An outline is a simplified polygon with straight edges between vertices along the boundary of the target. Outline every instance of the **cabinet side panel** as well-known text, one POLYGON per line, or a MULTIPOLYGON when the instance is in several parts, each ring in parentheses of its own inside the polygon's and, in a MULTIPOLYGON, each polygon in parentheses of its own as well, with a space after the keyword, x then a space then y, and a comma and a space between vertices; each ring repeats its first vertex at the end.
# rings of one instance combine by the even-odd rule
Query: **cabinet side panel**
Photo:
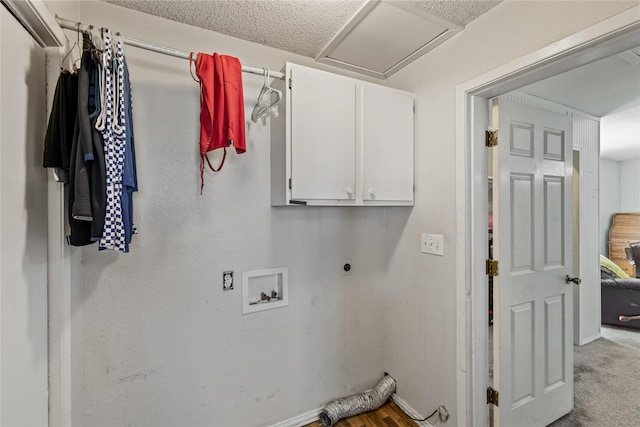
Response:
MULTIPOLYGON (((289 165, 286 152, 287 140, 287 109, 290 102, 288 90, 285 97, 278 105, 278 117, 270 117, 270 147, 271 169, 271 202, 272 206, 282 206, 287 204, 288 183, 287 170, 289 165)), ((276 79, 272 82, 271 86, 285 93, 285 88, 288 77, 285 81, 276 79)))

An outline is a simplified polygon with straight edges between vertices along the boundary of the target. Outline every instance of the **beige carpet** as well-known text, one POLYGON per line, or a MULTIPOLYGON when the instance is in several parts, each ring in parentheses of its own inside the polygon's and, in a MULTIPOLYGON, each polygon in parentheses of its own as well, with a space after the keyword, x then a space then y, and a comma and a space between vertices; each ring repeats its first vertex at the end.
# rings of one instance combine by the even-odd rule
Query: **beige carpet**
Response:
POLYGON ((640 331, 622 328, 602 327, 602 338, 583 346, 574 346, 575 408, 571 413, 551 424, 552 427, 640 427, 640 331))

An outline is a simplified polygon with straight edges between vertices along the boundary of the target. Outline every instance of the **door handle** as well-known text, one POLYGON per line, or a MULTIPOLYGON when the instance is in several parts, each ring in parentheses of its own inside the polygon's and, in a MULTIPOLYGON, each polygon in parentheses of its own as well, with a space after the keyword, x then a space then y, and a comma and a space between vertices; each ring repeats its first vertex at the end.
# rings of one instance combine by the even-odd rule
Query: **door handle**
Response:
POLYGON ((566 282, 567 284, 572 283, 579 285, 581 284, 581 279, 578 277, 570 277, 568 274, 566 277, 566 282))

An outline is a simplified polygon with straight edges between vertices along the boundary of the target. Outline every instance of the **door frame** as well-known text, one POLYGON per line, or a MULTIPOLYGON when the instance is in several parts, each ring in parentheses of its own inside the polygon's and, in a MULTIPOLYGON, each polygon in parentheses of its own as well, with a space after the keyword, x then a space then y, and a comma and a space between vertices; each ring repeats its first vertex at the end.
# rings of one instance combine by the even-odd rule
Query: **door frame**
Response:
POLYGON ((457 364, 456 375, 457 411, 460 425, 482 426, 487 424, 488 416, 486 397, 488 362, 488 350, 487 293, 484 266, 487 255, 487 151, 484 145, 484 132, 487 122, 487 103, 488 99, 588 63, 640 45, 640 5, 598 23, 561 40, 458 85, 456 89, 456 237, 456 260, 457 364))
MULTIPOLYGON (((47 300, 48 334, 48 425, 52 426, 61 425, 72 426, 72 390, 79 389, 75 383, 74 370, 72 362, 72 341, 78 341, 71 336, 78 333, 72 330, 72 298, 70 249, 65 240, 65 212, 64 187, 54 179, 52 172, 47 171, 47 281, 48 295, 47 300)), ((6 7, 17 20, 45 51, 48 59, 45 72, 49 90, 54 87, 59 71, 59 63, 70 45, 68 38, 58 24, 55 17, 48 8, 44 0, 0 0, 0 7, 6 7)), ((45 93, 47 104, 47 119, 51 109, 52 93, 45 93)))

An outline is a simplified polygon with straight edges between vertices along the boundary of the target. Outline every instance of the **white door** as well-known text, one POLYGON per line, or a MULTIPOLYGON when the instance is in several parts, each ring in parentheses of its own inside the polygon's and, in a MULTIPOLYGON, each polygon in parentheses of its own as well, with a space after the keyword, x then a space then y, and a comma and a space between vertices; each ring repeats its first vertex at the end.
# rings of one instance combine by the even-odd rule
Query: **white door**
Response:
POLYGON ((291 182, 292 200, 355 200, 356 170, 356 133, 355 123, 356 105, 355 82, 351 80, 329 73, 304 67, 294 67, 291 73, 292 82, 291 97, 291 182))
POLYGON ((413 95, 383 87, 363 85, 360 103, 362 111, 362 136, 363 170, 362 200, 367 201, 413 201, 414 169, 414 115, 413 111, 414 101, 413 95))
POLYGON ((499 260, 499 274, 494 281, 494 387, 499 393, 499 406, 493 409, 497 425, 503 427, 545 426, 570 411, 573 406, 573 300, 573 286, 566 283, 566 277, 572 273, 572 121, 570 117, 518 104, 501 97, 493 101, 493 127, 499 129, 499 145, 493 149, 494 202, 494 259, 499 260))

